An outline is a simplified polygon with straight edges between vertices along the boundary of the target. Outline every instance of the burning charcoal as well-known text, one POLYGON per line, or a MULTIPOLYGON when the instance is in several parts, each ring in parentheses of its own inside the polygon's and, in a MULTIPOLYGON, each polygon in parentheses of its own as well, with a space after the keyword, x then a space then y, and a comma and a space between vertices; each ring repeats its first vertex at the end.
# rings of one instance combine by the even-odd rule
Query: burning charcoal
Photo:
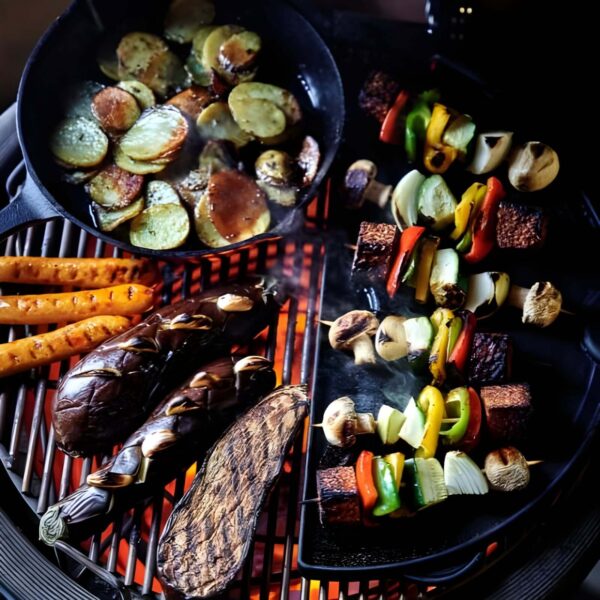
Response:
POLYGON ((383 122, 388 111, 400 91, 400 84, 390 75, 384 72, 378 71, 373 71, 366 80, 359 94, 359 105, 362 110, 370 116, 374 117, 379 123, 383 122))
POLYGON ((398 229, 394 224, 361 222, 352 268, 352 277, 363 277, 371 283, 385 283, 398 239, 398 229))
POLYGON ((355 473, 352 466, 331 468, 317 471, 317 488, 319 499, 319 512, 322 525, 348 525, 360 523, 360 506, 355 473))
POLYGON ((496 233, 497 243, 500 248, 511 249, 526 249, 539 248, 544 244, 547 233, 547 218, 541 208, 528 206, 504 200, 500 205, 498 212, 498 219, 496 233))
POLYGON ((488 432, 493 440, 499 442, 509 442, 525 438, 528 422, 532 411, 529 384, 510 384, 506 385, 481 387, 481 397, 485 409, 488 432))
POLYGON ((504 383, 510 379, 512 358, 512 340, 507 334, 495 333, 475 333, 471 349, 469 363, 469 381, 474 384, 504 383))

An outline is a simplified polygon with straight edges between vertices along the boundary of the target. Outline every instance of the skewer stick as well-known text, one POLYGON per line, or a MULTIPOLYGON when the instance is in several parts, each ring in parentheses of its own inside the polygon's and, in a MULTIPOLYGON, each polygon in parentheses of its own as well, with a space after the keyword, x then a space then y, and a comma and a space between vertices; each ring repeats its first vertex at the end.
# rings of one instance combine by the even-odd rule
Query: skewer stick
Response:
POLYGON ((334 322, 333 321, 323 320, 319 320, 319 323, 326 326, 330 327, 332 326, 334 322))
POLYGON ((345 243, 347 244, 344 244, 346 248, 354 252, 356 251, 357 247, 357 245, 355 244, 345 243))

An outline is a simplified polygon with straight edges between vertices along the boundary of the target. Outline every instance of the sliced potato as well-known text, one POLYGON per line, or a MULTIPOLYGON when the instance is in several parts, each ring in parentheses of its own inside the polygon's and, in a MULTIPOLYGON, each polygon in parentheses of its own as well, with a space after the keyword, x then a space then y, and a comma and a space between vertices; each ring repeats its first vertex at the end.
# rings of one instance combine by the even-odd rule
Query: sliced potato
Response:
POLYGON ((192 209, 196 207, 200 199, 204 193, 208 185, 210 174, 207 170, 196 169, 191 171, 182 179, 173 182, 174 187, 187 205, 192 209))
POLYGON ((241 129, 233 118, 230 111, 228 104, 224 102, 214 102, 205 108, 200 114, 196 122, 199 133, 204 139, 221 140, 231 141, 237 147, 241 147, 252 141, 252 136, 241 129))
POLYGON ((157 106, 145 111, 136 123, 121 139, 119 146, 123 153, 137 161, 148 161, 162 157, 179 148, 183 145, 188 131, 188 125, 185 118, 178 109, 172 106, 157 106))
POLYGON ((223 25, 215 29, 207 36, 202 49, 201 58, 198 52, 196 42, 194 45, 197 57, 200 58, 205 69, 209 72, 213 69, 221 73, 223 70, 220 64, 219 58, 221 46, 231 37, 236 34, 244 31, 243 27, 236 25, 223 25))
POLYGON ((69 87, 65 99, 65 117, 70 118, 82 117, 91 120, 96 120, 92 110, 92 103, 94 96, 104 88, 103 84, 93 81, 86 81, 69 87))
POLYGON ((79 117, 66 119, 59 123, 51 138, 51 150, 54 156, 63 163, 72 167, 92 167, 102 163, 108 151, 108 138, 95 121, 79 117))
POLYGON ((115 40, 114 36, 109 35, 104 37, 99 45, 96 57, 97 62, 100 69, 103 74, 110 79, 117 81, 120 79, 119 72, 119 63, 116 50, 119 40, 115 40))
POLYGON ((165 181, 155 180, 148 183, 145 196, 146 200, 146 207, 148 208, 152 206, 163 204, 173 204, 180 205, 181 203, 179 196, 173 186, 165 181))
POLYGON ((140 115, 140 111, 136 99, 128 92, 118 87, 109 86, 105 88, 94 96, 92 104, 92 110, 94 115, 99 122, 102 128, 108 133, 117 134, 126 131, 136 122, 140 115))
POLYGON ((155 64, 155 73, 145 83, 158 94, 163 97, 171 90, 179 90, 189 86, 191 82, 189 75, 178 57, 171 51, 158 57, 155 64))
MULTIPOLYGON (((198 62, 202 63, 205 42, 210 34, 217 29, 217 26, 206 26, 199 29, 194 36, 192 43, 192 47, 191 52, 198 62)), ((210 73, 210 69, 206 69, 204 65, 200 64, 204 72, 210 73)))
POLYGON ((248 175, 234 170, 217 172, 211 176, 207 190, 198 203, 195 210, 195 225, 199 239, 211 247, 220 247, 248 239, 267 231, 270 225, 270 214, 264 193, 248 175))
POLYGON ((89 170, 85 170, 69 171, 62 174, 62 180, 70 184, 75 185, 80 185, 88 182, 98 174, 98 169, 91 169, 89 170))
POLYGON ((208 140, 199 156, 199 168, 208 170, 211 174, 220 170, 233 169, 237 168, 236 161, 230 152, 226 142, 219 140, 208 140))
MULTIPOLYGON (((302 114, 300 107, 297 100, 293 94, 287 90, 274 85, 256 82, 250 82, 240 84, 233 89, 229 98, 229 104, 233 114, 237 121, 237 116, 240 110, 249 100, 265 100, 271 102, 285 114, 287 124, 291 126, 295 124, 301 120, 302 114)), ((267 137, 278 135, 278 133, 264 134, 259 137, 267 137)))
POLYGON ((294 162, 288 153, 280 150, 271 149, 264 152, 258 157, 255 163, 255 167, 257 178, 262 181, 273 186, 283 186, 290 185, 294 179, 295 173, 294 162))
POLYGON ((141 82, 136 80, 128 80, 124 81, 120 81, 116 86, 131 94, 136 100, 142 110, 148 109, 156 104, 156 99, 152 90, 148 86, 141 82))
POLYGON ((218 58, 220 67, 224 70, 233 73, 238 73, 247 71, 253 68, 257 60, 258 55, 261 49, 262 42, 260 37, 256 32, 246 30, 235 34, 228 38, 220 47, 218 58))
POLYGON ((211 84, 212 76, 212 72, 207 71, 203 66, 201 62, 193 51, 191 51, 185 63, 185 68, 194 84, 202 86, 208 86, 211 84))
POLYGON ((136 79, 146 84, 156 75, 158 60, 169 52, 169 48, 163 39, 153 34, 141 32, 131 32, 124 36, 119 43, 116 51, 118 60, 120 79, 136 79))
POLYGON ((102 207, 108 210, 112 210, 124 208, 134 202, 141 194, 144 179, 141 175, 133 174, 113 164, 105 168, 95 177, 91 181, 88 187, 88 192, 93 200, 102 207))
POLYGON ((213 99, 212 94, 204 87, 194 85, 169 99, 166 104, 177 107, 182 113, 190 117, 191 119, 196 120, 205 107, 209 105, 213 99))
POLYGON ((284 113, 272 102, 266 99, 250 98, 245 98, 241 101, 237 98, 232 102, 233 91, 229 98, 229 107, 234 118, 239 127, 248 133, 262 138, 276 136, 284 132, 286 125, 286 118, 284 113))
POLYGON ((141 213, 144 208, 144 199, 141 197, 131 204, 124 208, 116 210, 107 210, 96 204, 93 205, 94 211, 98 225, 101 231, 106 232, 111 232, 123 223, 134 218, 141 213))
POLYGON ((142 175, 158 173, 166 168, 166 164, 162 164, 157 162, 143 161, 138 161, 131 158, 123 152, 119 144, 115 148, 113 158, 116 164, 121 168, 131 173, 142 175))
POLYGON ((258 186, 263 190, 270 201, 284 207, 291 207, 295 206, 297 198, 297 189, 292 187, 282 186, 274 186, 262 181, 257 181, 258 186))
POLYGON ((164 34, 167 39, 179 43, 188 43, 192 41, 198 29, 205 25, 209 24, 215 19, 215 7, 212 0, 172 0, 169 7, 165 20, 165 27, 164 34))
POLYGON ((180 205, 170 204, 159 204, 147 208, 132 221, 130 232, 130 241, 133 245, 154 250, 166 250, 176 248, 185 243, 190 229, 190 224, 187 210, 180 205))

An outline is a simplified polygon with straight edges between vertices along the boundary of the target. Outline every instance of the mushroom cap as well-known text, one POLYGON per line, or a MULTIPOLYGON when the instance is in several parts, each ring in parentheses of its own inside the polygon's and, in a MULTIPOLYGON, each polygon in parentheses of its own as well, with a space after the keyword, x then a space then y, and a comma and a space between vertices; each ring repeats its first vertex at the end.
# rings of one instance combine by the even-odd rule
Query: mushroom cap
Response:
POLYGON ((357 310, 353 310, 339 317, 332 325, 329 332, 329 340, 331 345, 334 349, 345 350, 350 349, 354 341, 359 337, 365 334, 372 337, 376 332, 379 325, 379 321, 371 311, 357 310))
POLYGON ((403 324, 407 317, 391 315, 383 320, 379 326, 376 334, 375 345, 377 353, 386 361, 393 361, 405 357, 408 353, 408 349, 405 331, 403 324))
POLYGON ((363 204, 363 197, 370 183, 377 176, 377 167, 373 162, 365 159, 361 159, 353 163, 347 170, 344 182, 344 189, 346 200, 346 204, 350 207, 358 208, 363 204))
POLYGON ((541 327, 546 327, 553 323, 560 313, 562 305, 562 296, 559 290, 550 282, 544 281, 542 282, 537 282, 531 287, 526 296, 523 306, 522 322, 535 325, 541 327))
POLYGON ((513 447, 505 447, 491 452, 486 456, 484 468, 486 476, 493 490, 506 492, 522 490, 527 486, 530 480, 530 474, 529 467, 525 458, 520 451, 513 447))
POLYGON ((524 192, 538 191, 546 187, 555 179, 558 174, 560 166, 558 155, 550 146, 538 141, 531 141, 517 148, 511 156, 508 174, 510 183, 518 190, 524 192))
POLYGON ((354 401, 348 397, 342 397, 335 400, 328 405, 323 415, 322 423, 325 436, 327 440, 331 445, 341 447, 348 447, 353 445, 356 441, 357 417, 354 401))

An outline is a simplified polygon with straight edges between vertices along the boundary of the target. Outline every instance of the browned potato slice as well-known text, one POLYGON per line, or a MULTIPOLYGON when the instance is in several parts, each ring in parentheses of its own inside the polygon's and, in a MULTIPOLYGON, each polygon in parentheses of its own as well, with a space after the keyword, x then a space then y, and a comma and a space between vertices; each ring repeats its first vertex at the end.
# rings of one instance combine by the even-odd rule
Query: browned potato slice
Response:
POLYGON ((99 122, 102 128, 108 133, 116 134, 127 130, 136 122, 140 115, 140 111, 136 99, 129 93, 124 90, 117 87, 107 87, 94 96, 92 106, 93 113, 99 122))
POLYGON ((163 204, 171 204, 182 205, 179 196, 173 186, 165 181, 155 180, 148 183, 145 196, 146 200, 146 207, 149 208, 152 206, 163 204))
MULTIPOLYGON (((224 25, 215 29, 207 36, 203 46, 201 60, 205 69, 209 72, 213 69, 220 73, 224 72, 219 61, 220 50, 222 45, 232 36, 245 30, 237 25, 224 25)), ((199 59, 198 51, 195 51, 199 59)), ((193 48, 197 48, 196 43, 193 48)))
POLYGON ((180 205, 172 204, 161 204, 148 207, 132 221, 130 233, 130 242, 136 246, 158 250, 166 250, 176 248, 185 243, 190 229, 190 224, 187 210, 180 205))
POLYGON ((166 104, 175 106, 183 113, 194 120, 196 120, 205 107, 211 103, 212 99, 212 94, 206 88, 198 86, 192 86, 168 100, 166 104))
POLYGON ((277 186, 292 185, 295 174, 295 167, 293 159, 287 152, 272 149, 264 152, 258 157, 255 163, 255 170, 258 179, 270 185, 277 186))
POLYGON ((181 197, 190 208, 195 208, 206 189, 208 184, 209 175, 207 171, 201 170, 191 170, 183 179, 173 182, 174 186, 181 197))
POLYGON ((200 114, 196 122, 199 133, 204 139, 221 140, 231 141, 236 147, 241 147, 247 144, 253 139, 251 135, 241 129, 233 118, 230 111, 228 104, 224 102, 214 102, 205 108, 200 114))
POLYGON ((317 173, 320 161, 320 149, 316 140, 311 136, 306 136, 304 140, 300 153, 297 159, 298 165, 303 173, 302 186, 309 186, 315 178, 317 173))
POLYGON ((209 140, 205 145, 200 154, 198 162, 200 169, 205 169, 211 174, 221 170, 236 169, 238 165, 231 153, 226 142, 218 140, 209 140))
POLYGON ((75 185, 80 185, 88 182, 98 174, 98 169, 91 169, 89 170, 81 170, 66 172, 62 175, 62 180, 70 184, 75 185))
POLYGON ((63 163, 71 167, 79 167, 84 168, 96 166, 104 160, 108 150, 108 139, 96 122, 80 117, 63 120, 56 128, 51 138, 51 150, 54 156, 63 163))
POLYGON ((144 180, 141 175, 133 174, 113 164, 105 168, 95 177, 91 181, 88 187, 88 192, 93 200, 99 205, 108 210, 124 208, 130 204, 141 195, 142 187, 144 180))
POLYGON ((188 125, 185 118, 178 109, 172 106, 157 106, 145 111, 134 125, 122 138, 119 145, 122 152, 136 161, 149 161, 162 157, 180 148, 185 141, 188 131, 188 125))
POLYGON ((259 138, 276 136, 284 132, 286 125, 286 118, 284 113, 272 102, 266 99, 252 98, 245 98, 241 101, 236 97, 232 103, 233 91, 229 98, 229 107, 236 122, 242 130, 259 138))
POLYGON ((264 193, 249 176, 238 171, 229 170, 219 172, 211 176, 207 190, 196 207, 195 212, 195 223, 197 234, 201 241, 211 247, 220 247, 251 238, 268 230, 270 223, 270 214, 264 193))
POLYGON ((254 32, 246 30, 231 36, 220 47, 218 59, 220 65, 223 70, 233 73, 238 73, 247 71, 255 65, 258 55, 261 49, 261 39, 259 35, 254 32))
POLYGON ((257 181, 257 185, 263 190, 270 201, 281 206, 288 207, 292 207, 295 205, 297 198, 297 189, 293 187, 281 186, 275 186, 262 181, 257 181))
POLYGON ((214 20, 215 14, 215 7, 212 0, 172 0, 169 7, 165 20, 165 29, 164 33, 166 38, 177 43, 187 43, 192 41, 196 33, 201 26, 209 24, 214 20))
POLYGON ((146 79, 151 79, 156 73, 157 58, 161 57, 169 52, 169 48, 163 39, 153 34, 141 32, 131 32, 124 36, 121 40, 117 48, 117 54, 121 79, 127 79, 132 78, 147 83, 146 79), (126 77, 127 74, 132 77, 126 77))
MULTIPOLYGON (((201 64, 203 57, 205 43, 210 34, 217 29, 217 26, 206 26, 199 29, 194 36, 192 43, 192 47, 191 52, 201 64)), ((204 66, 205 73, 207 70, 204 66)))
POLYGON ((101 84, 93 81, 86 81, 69 87, 66 95, 65 110, 65 118, 71 118, 82 117, 94 121, 96 118, 92 110, 92 103, 95 95, 105 87, 101 84))
POLYGON ((116 86, 131 94, 136 100, 140 108, 144 110, 153 106, 156 104, 156 99, 152 90, 142 82, 135 80, 129 80, 125 81, 120 81, 116 86))
POLYGON ((139 199, 124 208, 116 210, 107 210, 96 204, 93 205, 94 211, 98 225, 101 231, 106 232, 111 232, 124 222, 132 219, 142 212, 144 208, 144 200, 142 196, 139 199))
POLYGON ((138 161, 131 158, 122 151, 122 150, 119 144, 115 148, 113 157, 116 164, 121 168, 131 173, 142 175, 157 173, 165 169, 166 165, 161 163, 146 161, 138 161))
POLYGON ((155 64, 155 73, 145 83, 157 93, 164 98, 170 90, 178 90, 189 86, 191 82, 187 72, 179 59, 173 52, 170 51, 165 54, 158 57, 155 64))
MULTIPOLYGON (((256 82, 249 82, 240 84, 233 89, 229 97, 229 104, 233 115, 236 120, 242 126, 238 120, 237 115, 250 100, 259 100, 268 101, 273 104, 282 111, 285 115, 288 126, 294 125, 301 120, 302 114, 300 107, 294 95, 289 91, 274 85, 256 82)), ((261 137, 267 137, 278 135, 278 133, 258 134, 261 137)))

